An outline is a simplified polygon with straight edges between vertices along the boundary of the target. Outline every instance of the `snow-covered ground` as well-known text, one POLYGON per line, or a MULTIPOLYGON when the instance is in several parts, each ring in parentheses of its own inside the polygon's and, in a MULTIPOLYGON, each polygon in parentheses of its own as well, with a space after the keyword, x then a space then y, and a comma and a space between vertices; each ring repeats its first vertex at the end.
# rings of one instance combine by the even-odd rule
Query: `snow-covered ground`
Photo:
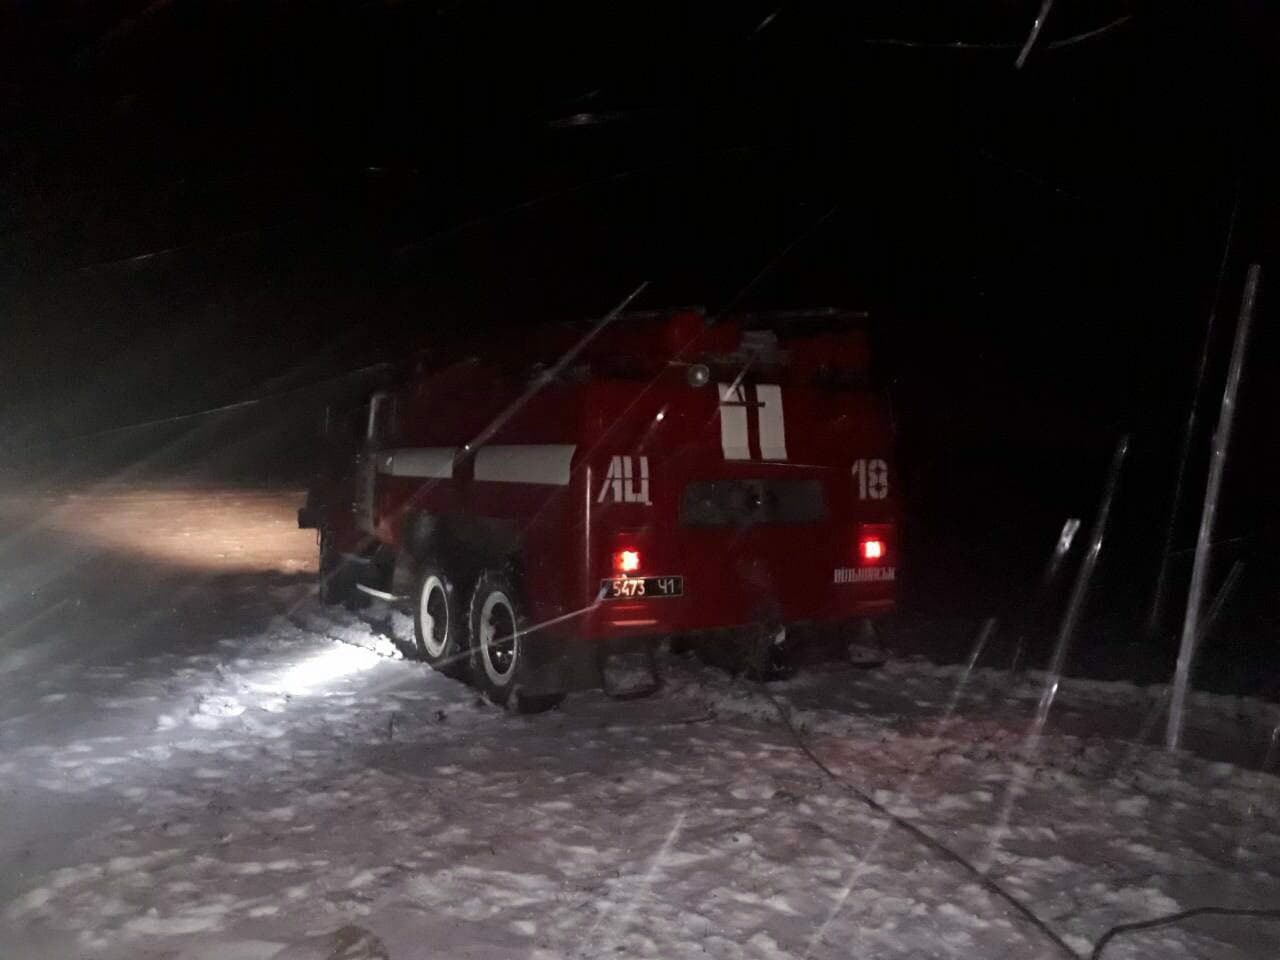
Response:
MULTIPOLYGON (((73 498, 0 497, 0 956, 7 958, 256 958, 861 957, 1042 958, 1061 954, 1011 908, 827 776, 797 746, 779 705, 816 755, 843 779, 976 863, 1084 955, 1108 926, 1198 905, 1280 906, 1280 782, 1268 773, 1267 737, 1278 718, 1268 703, 1197 697, 1189 752, 1171 756, 1144 744, 1160 724, 1161 690, 1068 681, 1042 736, 1029 737, 1041 678, 896 661, 876 671, 829 664, 762 691, 686 660, 665 658, 666 688, 654 698, 624 703, 585 693, 542 717, 510 716, 398 652, 404 621, 321 610, 310 597, 310 537, 291 528, 295 496, 220 490, 101 490, 73 498)), ((1106 958, 1280 957, 1280 922, 1201 920, 1114 940, 1106 958)))

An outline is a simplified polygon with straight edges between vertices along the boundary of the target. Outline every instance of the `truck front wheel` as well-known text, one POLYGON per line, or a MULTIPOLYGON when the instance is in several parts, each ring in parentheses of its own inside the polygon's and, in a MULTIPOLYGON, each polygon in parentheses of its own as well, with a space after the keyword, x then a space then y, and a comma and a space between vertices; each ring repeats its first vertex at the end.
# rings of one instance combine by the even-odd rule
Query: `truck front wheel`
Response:
POLYGON ((318 576, 318 596, 322 604, 330 606, 341 604, 351 609, 359 609, 368 603, 368 597, 356 589, 357 570, 354 564, 344 558, 334 545, 332 533, 326 528, 320 528, 320 550, 318 576))
POLYGON ((459 679, 466 675, 468 655, 465 640, 464 613, 451 580, 437 564, 427 563, 420 571, 415 583, 413 602, 415 633, 415 646, 420 657, 434 669, 448 677, 459 679))
POLYGON ((510 706, 520 713, 538 713, 554 707, 563 700, 564 694, 530 695, 519 690, 519 681, 524 665, 524 647, 529 642, 527 622, 520 593, 513 579, 503 572, 489 570, 480 576, 471 599, 470 614, 473 666, 473 675, 493 702, 510 706))

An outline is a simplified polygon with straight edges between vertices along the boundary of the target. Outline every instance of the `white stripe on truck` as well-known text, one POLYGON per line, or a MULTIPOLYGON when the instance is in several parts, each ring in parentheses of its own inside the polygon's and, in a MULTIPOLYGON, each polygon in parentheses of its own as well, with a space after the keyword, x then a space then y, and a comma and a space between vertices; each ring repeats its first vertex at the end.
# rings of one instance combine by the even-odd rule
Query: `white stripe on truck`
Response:
POLYGON ((537 445, 491 445, 480 448, 475 457, 474 476, 477 481, 506 482, 566 486, 570 482, 571 463, 576 447, 571 444, 541 444, 537 445))
POLYGON ((422 447, 398 449, 384 452, 379 455, 378 469, 380 473, 392 476, 443 479, 451 479, 453 474, 453 465, 458 452, 457 447, 422 447))
POLYGON ((759 383, 756 387, 756 395, 758 403, 759 443, 762 460, 786 460, 785 428, 781 386, 759 383))
POLYGON ((725 460, 750 460, 751 456, 748 441, 748 431, 747 414, 745 407, 745 391, 744 387, 721 383, 718 387, 721 404, 719 410, 722 451, 725 460), (725 404, 739 404, 734 406, 725 404))
POLYGON ((785 425, 781 386, 774 384, 758 384, 755 388, 755 402, 746 400, 747 392, 743 386, 721 383, 718 386, 720 398, 719 412, 722 453, 726 460, 753 460, 750 445, 750 431, 747 406, 757 410, 758 440, 761 461, 784 461, 788 458, 785 436, 785 425))

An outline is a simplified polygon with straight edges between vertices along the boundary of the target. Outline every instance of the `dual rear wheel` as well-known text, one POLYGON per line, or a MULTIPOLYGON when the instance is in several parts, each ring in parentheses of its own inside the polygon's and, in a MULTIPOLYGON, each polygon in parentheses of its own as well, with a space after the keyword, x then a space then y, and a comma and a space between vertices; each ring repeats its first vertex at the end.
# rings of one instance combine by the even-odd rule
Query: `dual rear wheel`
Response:
POLYGON ((483 690, 491 701, 523 713, 539 713, 560 704, 565 694, 528 694, 521 689, 521 679, 529 658, 526 647, 537 640, 529 634, 523 597, 514 578, 500 570, 484 570, 477 579, 466 603, 444 567, 428 562, 420 568, 412 598, 414 613, 416 647, 420 656, 435 669, 449 677, 469 680, 483 690))

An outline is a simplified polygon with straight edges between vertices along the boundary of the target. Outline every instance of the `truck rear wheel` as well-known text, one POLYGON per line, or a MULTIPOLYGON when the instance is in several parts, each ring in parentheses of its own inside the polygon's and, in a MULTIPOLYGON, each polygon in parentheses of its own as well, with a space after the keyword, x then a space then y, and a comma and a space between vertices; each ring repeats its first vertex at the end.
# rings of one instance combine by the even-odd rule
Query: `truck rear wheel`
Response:
POLYGON ((419 656, 433 668, 446 676, 457 679, 464 677, 467 671, 468 653, 465 640, 464 613, 451 580, 440 566, 429 562, 420 571, 415 583, 413 603, 416 648, 419 656))
POLYGON ((528 641, 526 616, 521 595, 512 577, 502 572, 490 570, 480 576, 471 598, 470 616, 473 677, 493 702, 508 706, 521 713, 537 713, 553 708, 565 698, 563 693, 532 695, 519 690, 519 681, 524 665, 524 646, 528 641))

